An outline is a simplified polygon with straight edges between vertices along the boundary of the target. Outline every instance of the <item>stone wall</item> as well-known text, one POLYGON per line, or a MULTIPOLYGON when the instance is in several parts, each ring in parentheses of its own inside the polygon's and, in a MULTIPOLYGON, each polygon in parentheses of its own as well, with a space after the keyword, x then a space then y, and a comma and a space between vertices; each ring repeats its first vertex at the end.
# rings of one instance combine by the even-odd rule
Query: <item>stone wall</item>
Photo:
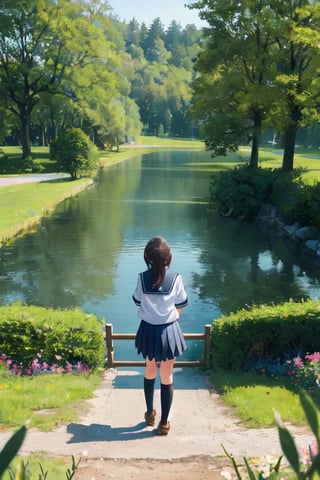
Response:
POLYGON ((266 222, 277 230, 282 235, 301 245, 302 248, 308 253, 316 258, 317 263, 320 262, 320 230, 314 227, 300 225, 297 221, 289 225, 284 222, 278 214, 276 208, 270 204, 263 204, 257 216, 258 221, 266 222))

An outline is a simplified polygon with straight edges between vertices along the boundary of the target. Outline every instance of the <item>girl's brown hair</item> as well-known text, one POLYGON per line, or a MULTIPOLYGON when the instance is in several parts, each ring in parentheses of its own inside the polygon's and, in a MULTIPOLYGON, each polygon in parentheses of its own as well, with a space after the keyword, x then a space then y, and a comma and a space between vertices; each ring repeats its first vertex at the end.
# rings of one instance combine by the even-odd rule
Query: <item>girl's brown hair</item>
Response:
POLYGON ((144 259, 147 265, 147 267, 152 269, 153 273, 153 287, 159 287, 162 283, 165 277, 165 273, 166 267, 169 267, 171 262, 172 257, 171 253, 170 248, 167 241, 162 237, 153 237, 147 244, 144 251, 144 259))

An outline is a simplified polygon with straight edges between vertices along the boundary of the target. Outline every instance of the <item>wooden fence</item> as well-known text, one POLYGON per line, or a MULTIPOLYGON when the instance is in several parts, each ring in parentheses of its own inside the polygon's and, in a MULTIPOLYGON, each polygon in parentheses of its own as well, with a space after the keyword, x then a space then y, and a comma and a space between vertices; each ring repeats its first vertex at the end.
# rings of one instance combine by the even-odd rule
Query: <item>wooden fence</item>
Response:
MULTIPOLYGON (((120 361, 115 360, 115 356, 113 340, 129 340, 134 341, 136 335, 129 333, 113 333, 113 324, 106 324, 105 330, 106 336, 107 358, 107 368, 138 366, 145 366, 145 361, 120 361)), ((205 327, 203 334, 197 333, 188 333, 184 334, 185 340, 198 340, 203 341, 203 354, 201 359, 196 361, 175 361, 175 367, 191 367, 200 366, 207 370, 210 366, 210 349, 211 329, 211 325, 207 324, 205 327)))

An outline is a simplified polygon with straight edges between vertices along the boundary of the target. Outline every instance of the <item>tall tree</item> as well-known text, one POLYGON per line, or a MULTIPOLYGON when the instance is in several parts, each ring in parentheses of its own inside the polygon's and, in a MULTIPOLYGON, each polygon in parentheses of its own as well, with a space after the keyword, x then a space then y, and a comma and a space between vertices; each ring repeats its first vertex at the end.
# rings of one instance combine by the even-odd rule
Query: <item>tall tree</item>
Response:
POLYGON ((302 0, 296 0, 292 2, 287 2, 279 7, 279 22, 281 26, 277 44, 279 49, 278 68, 276 83, 282 94, 282 98, 275 113, 275 118, 284 137, 284 148, 282 168, 286 171, 291 171, 294 166, 294 156, 297 133, 302 126, 311 125, 315 122, 319 122, 320 91, 319 87, 320 51, 320 5, 318 1, 302 0))
POLYGON ((6 0, 0 7, 0 95, 8 98, 7 107, 18 117, 21 124, 23 158, 27 158, 31 153, 30 132, 30 121, 33 110, 40 101, 43 94, 61 94, 77 103, 81 94, 81 87, 90 89, 90 84, 97 81, 97 72, 105 77, 105 90, 116 83, 114 68, 116 57, 112 47, 111 37, 106 20, 107 7, 103 7, 98 0, 85 1, 51 0, 6 0))
POLYGON ((203 118, 204 122, 203 128, 206 145, 216 154, 225 154, 227 150, 235 150, 241 141, 251 139, 251 150, 250 165, 254 167, 258 165, 258 149, 263 120, 275 99, 275 90, 270 82, 274 66, 275 40, 273 28, 275 13, 270 7, 270 2, 261 1, 257 2, 248 1, 236 2, 229 0, 219 0, 213 3, 208 0, 202 0, 193 4, 193 8, 199 8, 201 17, 205 19, 209 25, 205 30, 207 42, 198 59, 196 66, 198 75, 194 83, 195 102, 194 110, 198 117, 203 118))
POLYGON ((208 144, 214 147, 222 143, 223 150, 242 141, 243 123, 252 139, 251 164, 257 165, 259 138, 263 123, 276 125, 284 135, 284 152, 282 169, 292 171, 294 158, 295 140, 299 128, 315 117, 319 102, 319 89, 317 89, 319 65, 319 18, 320 6, 318 1, 306 0, 283 1, 279 0, 269 0, 234 2, 230 0, 219 0, 215 2, 201 0, 192 4, 191 8, 200 8, 200 18, 206 19, 210 27, 205 30, 209 40, 199 58, 198 65, 200 74, 195 84, 196 100, 196 111, 200 112, 199 106, 204 107, 205 123, 208 144), (237 85, 237 81, 233 77, 242 78, 236 90, 231 88, 232 84, 237 85), (204 99, 204 94, 208 97, 207 108, 204 99), (218 128, 224 123, 223 128, 218 128))

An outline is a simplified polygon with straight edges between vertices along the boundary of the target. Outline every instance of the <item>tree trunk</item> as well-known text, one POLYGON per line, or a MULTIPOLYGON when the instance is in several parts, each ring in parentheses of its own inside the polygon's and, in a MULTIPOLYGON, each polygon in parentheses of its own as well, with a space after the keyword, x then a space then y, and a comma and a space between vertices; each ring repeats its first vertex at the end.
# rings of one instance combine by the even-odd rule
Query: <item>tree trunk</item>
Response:
POLYGON ((22 139, 22 159, 24 160, 31 156, 31 151, 30 130, 30 117, 28 113, 24 111, 21 117, 22 139))
POLYGON ((252 144, 250 161, 249 166, 253 168, 254 168, 258 167, 259 153, 259 145, 261 133, 262 121, 262 116, 261 112, 257 110, 257 111, 254 112, 254 123, 252 135, 252 144))
POLYGON ((258 167, 259 149, 258 136, 254 134, 252 138, 252 144, 250 160, 249 166, 253 168, 258 167))
POLYGON ((293 170, 294 162, 295 143, 297 134, 298 128, 296 124, 290 124, 287 128, 284 137, 284 149, 282 166, 282 170, 288 172, 293 170))

